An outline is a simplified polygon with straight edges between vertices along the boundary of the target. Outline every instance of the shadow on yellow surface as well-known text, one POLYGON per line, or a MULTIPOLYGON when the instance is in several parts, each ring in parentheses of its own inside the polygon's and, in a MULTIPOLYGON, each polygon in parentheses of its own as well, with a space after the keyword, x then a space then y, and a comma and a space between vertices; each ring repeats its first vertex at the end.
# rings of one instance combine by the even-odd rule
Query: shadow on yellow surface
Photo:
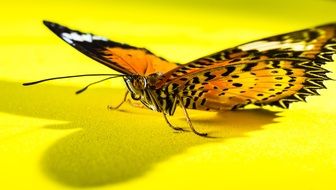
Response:
MULTIPOLYGON (((116 104, 122 96, 124 90, 107 88, 95 89, 78 96, 73 94, 78 88, 47 85, 24 87, 19 83, 0 81, 0 86, 4 93, 0 111, 8 113, 32 117, 67 121, 67 124, 60 125, 46 126, 48 128, 63 130, 77 128, 81 129, 58 141, 49 148, 43 156, 41 162, 43 170, 52 178, 67 185, 82 187, 89 186, 98 186, 123 182, 143 175, 156 164, 186 150, 187 148, 206 143, 221 142, 229 138, 245 136, 248 132, 262 129, 263 125, 270 124, 277 117, 275 112, 259 109, 255 109, 232 112, 191 114, 194 125, 204 130, 210 131, 212 135, 222 137, 213 139, 199 137, 191 133, 173 133, 166 125, 161 115, 145 109, 134 108, 128 105, 123 107, 120 111, 108 111, 104 106, 111 103, 116 104)), ((182 115, 178 113, 173 121, 178 123, 185 124, 182 115)))

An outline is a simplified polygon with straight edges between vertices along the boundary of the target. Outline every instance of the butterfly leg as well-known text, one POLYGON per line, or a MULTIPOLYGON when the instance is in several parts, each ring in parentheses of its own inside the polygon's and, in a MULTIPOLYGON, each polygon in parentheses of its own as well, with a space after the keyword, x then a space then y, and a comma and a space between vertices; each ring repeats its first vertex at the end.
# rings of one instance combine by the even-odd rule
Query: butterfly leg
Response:
POLYGON ((180 104, 182 108, 188 124, 191 130, 196 134, 200 136, 205 136, 209 135, 207 133, 203 133, 199 132, 196 130, 195 129, 193 126, 187 111, 183 104, 182 100, 178 95, 178 99, 180 104))
POLYGON ((128 99, 127 102, 132 106, 136 108, 144 108, 146 107, 142 104, 138 102, 135 102, 130 99, 128 99))
POLYGON ((163 113, 163 115, 165 119, 165 120, 169 126, 170 127, 175 130, 180 131, 186 131, 186 130, 180 127, 176 127, 170 123, 165 113, 163 113))
POLYGON ((122 101, 116 106, 114 106, 108 105, 107 108, 111 110, 115 110, 121 107, 123 103, 125 103, 126 102, 129 91, 127 90, 122 101))

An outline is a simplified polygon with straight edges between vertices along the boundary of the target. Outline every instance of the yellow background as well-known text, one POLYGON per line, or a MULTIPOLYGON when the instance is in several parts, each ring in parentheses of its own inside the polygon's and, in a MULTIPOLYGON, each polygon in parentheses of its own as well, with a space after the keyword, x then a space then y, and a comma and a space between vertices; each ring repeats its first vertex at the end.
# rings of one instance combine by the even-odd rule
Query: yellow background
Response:
MULTIPOLYGON (((328 89, 320 91, 321 96, 308 98, 308 103, 294 103, 289 110, 271 108, 222 113, 189 111, 196 128, 221 138, 201 138, 191 133, 176 133, 166 126, 161 114, 126 105, 119 111, 107 111, 106 106, 110 104, 115 105, 122 99, 125 85, 118 79, 97 85, 81 95, 74 95, 75 91, 98 78, 85 78, 57 81, 24 88, 21 83, 44 78, 73 74, 96 73, 109 73, 114 72, 84 56, 63 42, 42 25, 41 20, 46 19, 82 30, 109 37, 114 40, 145 47, 170 60, 183 63, 210 53, 251 40, 321 24, 336 21, 336 2, 332 0, 296 1, 292 0, 276 1, 259 0, 251 1, 235 0, 229 1, 209 0, 157 2, 153 0, 95 1, 67 1, 63 0, 50 2, 36 0, 1 2, 0 15, 0 156, 0 189, 80 189, 84 188, 101 189, 227 189, 336 189, 336 100, 336 81, 326 81, 328 89)), ((179 109, 171 120, 175 123, 186 126, 182 113, 179 109)), ((326 66, 336 72, 335 62, 326 66)), ((329 74, 335 79, 336 74, 329 74)))

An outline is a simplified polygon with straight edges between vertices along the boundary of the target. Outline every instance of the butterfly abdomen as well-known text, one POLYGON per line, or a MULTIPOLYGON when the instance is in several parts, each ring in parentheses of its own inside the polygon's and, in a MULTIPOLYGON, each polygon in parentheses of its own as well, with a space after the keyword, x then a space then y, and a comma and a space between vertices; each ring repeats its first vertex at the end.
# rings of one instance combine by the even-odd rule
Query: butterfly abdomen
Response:
POLYGON ((154 95, 158 105, 159 105, 162 112, 169 115, 173 115, 176 109, 176 106, 178 102, 176 95, 173 94, 168 92, 167 89, 152 89, 153 95, 154 95))

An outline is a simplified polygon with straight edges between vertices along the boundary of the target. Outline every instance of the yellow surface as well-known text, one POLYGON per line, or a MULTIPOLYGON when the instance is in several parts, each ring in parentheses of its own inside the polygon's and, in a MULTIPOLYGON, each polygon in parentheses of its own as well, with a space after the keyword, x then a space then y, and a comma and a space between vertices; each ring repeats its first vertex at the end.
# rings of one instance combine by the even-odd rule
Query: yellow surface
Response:
MULTIPOLYGON (((308 103, 295 103, 287 110, 265 108, 223 113, 213 113, 190 111, 191 118, 198 129, 220 137, 215 139, 201 138, 191 133, 174 133, 166 125, 160 114, 126 105, 119 111, 107 111, 106 106, 110 104, 115 105, 121 100, 124 92, 122 81, 116 80, 95 86, 85 93, 77 96, 74 92, 97 78, 84 78, 52 82, 30 87, 23 87, 20 83, 48 77, 88 73, 111 73, 109 69, 87 58, 57 38, 41 24, 41 19, 49 19, 72 27, 106 36, 112 39, 147 48, 168 59, 182 63, 221 49, 259 38, 329 22, 336 21, 336 2, 331 0, 319 1, 297 1, 291 0, 279 1, 222 1, 210 0, 157 2, 153 0, 134 1, 60 1, 51 2, 37 1, 1 2, 0 61, 0 189, 80 189, 84 188, 103 189, 218 189, 292 189, 336 189, 336 100, 336 81, 326 82, 328 90, 321 90, 321 96, 308 98, 308 103)), ((171 120, 180 125, 185 125, 180 109, 171 120)), ((336 71, 336 63, 330 63, 327 68, 336 71)))

